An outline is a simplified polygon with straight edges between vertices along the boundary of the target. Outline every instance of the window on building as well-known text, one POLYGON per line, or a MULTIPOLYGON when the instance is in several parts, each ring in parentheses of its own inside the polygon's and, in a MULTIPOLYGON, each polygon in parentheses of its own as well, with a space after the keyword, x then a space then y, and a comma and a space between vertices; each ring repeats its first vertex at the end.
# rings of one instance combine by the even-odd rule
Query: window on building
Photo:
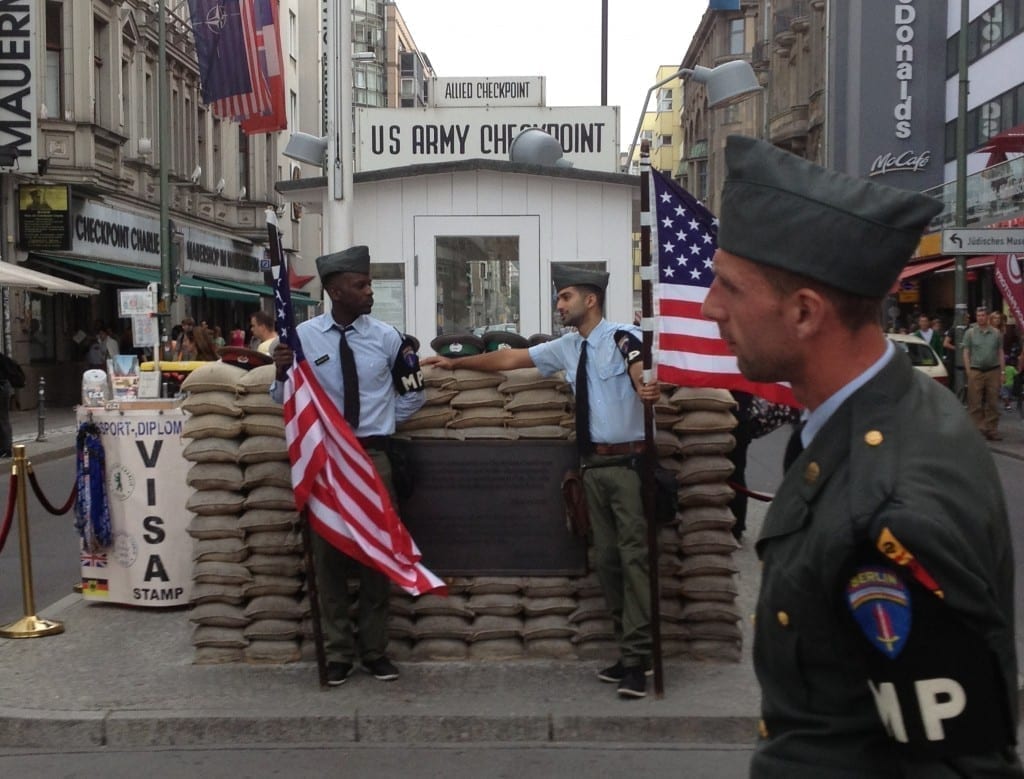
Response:
MULTIPOLYGON (((968 64, 972 64, 1010 39, 1024 32, 1024 0, 1003 0, 995 3, 970 23, 967 32, 968 64)), ((959 57, 959 31, 947 40, 946 63, 946 77, 950 78, 957 74, 959 57)))
POLYGON ((435 246, 437 298, 438 304, 437 318, 438 334, 472 331, 481 335, 488 329, 503 329, 518 332, 520 304, 519 236, 437 236, 435 246))
POLYGON ((667 88, 659 88, 657 95, 657 111, 660 113, 673 111, 673 105, 672 90, 667 88))
POLYGON ((289 90, 288 112, 287 119, 289 128, 296 128, 298 119, 298 100, 297 93, 293 90, 289 90))
POLYGON ((145 104, 141 116, 142 127, 140 129, 141 137, 153 139, 153 129, 155 126, 154 113, 156 101, 154 94, 153 78, 151 73, 147 72, 144 76, 144 90, 143 99, 145 104))
POLYGON ((107 20, 94 15, 93 46, 93 69, 94 73, 93 96, 93 122, 100 126, 109 128, 111 124, 111 108, 110 100, 112 92, 111 85, 107 82, 111 77, 106 66, 109 56, 110 45, 109 26, 107 20))
POLYGON ((738 55, 746 52, 745 30, 745 19, 741 17, 742 18, 732 19, 729 24, 729 53, 732 55, 738 55))
POLYGON ((671 147, 673 139, 671 134, 663 134, 659 136, 658 143, 659 147, 671 147))
POLYGON ((213 168, 211 178, 214 182, 218 182, 223 176, 223 160, 221 152, 222 144, 222 124, 220 119, 215 116, 211 115, 211 155, 213 168))
POLYGON ((238 138, 238 157, 239 187, 245 187, 250 196, 252 191, 249 136, 243 132, 239 126, 237 134, 238 138))
POLYGON ((123 129, 131 122, 130 97, 132 93, 131 82, 130 60, 123 59, 121 69, 121 99, 119 124, 123 129))
POLYGON ((723 124, 730 124, 737 123, 741 120, 740 107, 740 102, 732 102, 723 107, 721 112, 723 124))
POLYGON ((46 28, 45 81, 43 93, 43 101, 51 118, 64 118, 63 94, 63 4, 49 1, 46 6, 46 28))
POLYGON ((289 10, 288 41, 288 51, 289 55, 293 60, 297 59, 298 45, 298 23, 296 14, 294 10, 289 10))

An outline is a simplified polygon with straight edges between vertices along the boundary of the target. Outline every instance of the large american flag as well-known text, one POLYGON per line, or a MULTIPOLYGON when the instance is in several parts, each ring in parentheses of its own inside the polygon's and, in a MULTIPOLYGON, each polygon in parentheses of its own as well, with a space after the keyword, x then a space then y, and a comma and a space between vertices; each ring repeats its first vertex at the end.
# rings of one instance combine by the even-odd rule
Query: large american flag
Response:
POLYGON ((652 168, 650 172, 650 200, 655 220, 651 228, 651 261, 658 269, 655 296, 657 303, 657 379, 671 384, 690 387, 713 387, 748 392, 778 403, 797 405, 789 385, 749 382, 739 371, 736 359, 720 336, 717 325, 702 315, 701 307, 713 280, 713 256, 717 247, 718 220, 691 195, 662 173, 652 168))
POLYGON ((391 503, 387 489, 368 455, 359 443, 336 403, 323 390, 305 356, 295 330, 287 267, 273 210, 268 210, 267 224, 274 281, 277 332, 282 340, 294 351, 294 362, 285 385, 284 398, 285 429, 297 509, 305 511, 312 530, 346 555, 382 573, 412 595, 446 591, 445 583, 420 562, 421 554, 391 503))
POLYGON ((258 55, 257 32, 255 20, 255 0, 188 0, 200 74, 203 102, 209 105, 215 116, 240 120, 256 115, 262 115, 272 109, 269 87, 261 71, 258 55))

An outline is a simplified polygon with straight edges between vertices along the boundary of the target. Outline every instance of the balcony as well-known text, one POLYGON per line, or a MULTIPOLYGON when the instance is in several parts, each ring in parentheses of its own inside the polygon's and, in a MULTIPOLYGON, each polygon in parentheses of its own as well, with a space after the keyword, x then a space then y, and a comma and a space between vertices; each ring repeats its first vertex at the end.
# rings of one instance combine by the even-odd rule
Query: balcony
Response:
POLYGON ((769 120, 769 138, 772 143, 779 144, 806 137, 809 129, 808 112, 807 104, 790 107, 771 116, 769 120))
MULTIPOLYGON (((1024 215, 1024 156, 1001 163, 966 177, 966 199, 967 203, 966 226, 989 226, 1024 215)), ((944 208, 930 223, 928 231, 937 231, 954 225, 956 206, 956 182, 949 182, 924 193, 942 200, 944 208)))
POLYGON ((774 41, 777 47, 777 52, 780 57, 788 57, 789 51, 796 39, 796 34, 792 29, 793 14, 789 10, 776 12, 773 16, 773 23, 774 41))
POLYGON ((807 0, 793 0, 790 10, 791 15, 790 28, 794 33, 804 33, 809 29, 810 23, 810 19, 807 0))

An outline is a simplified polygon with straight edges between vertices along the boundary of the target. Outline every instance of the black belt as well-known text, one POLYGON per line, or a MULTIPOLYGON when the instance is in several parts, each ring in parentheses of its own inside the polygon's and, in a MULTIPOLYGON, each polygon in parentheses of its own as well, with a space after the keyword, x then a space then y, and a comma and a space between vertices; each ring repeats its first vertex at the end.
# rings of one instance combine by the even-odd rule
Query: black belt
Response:
POLYGON ((994 366, 984 368, 972 367, 971 369, 978 372, 988 372, 1000 368, 999 364, 994 366))
POLYGON ((592 445, 592 453, 597 455, 606 456, 623 456, 643 453, 646 448, 646 443, 642 441, 629 442, 612 444, 604 444, 596 443, 592 445))
POLYGON ((375 436, 357 437, 357 439, 364 449, 386 450, 390 439, 390 437, 385 435, 373 435, 375 436))

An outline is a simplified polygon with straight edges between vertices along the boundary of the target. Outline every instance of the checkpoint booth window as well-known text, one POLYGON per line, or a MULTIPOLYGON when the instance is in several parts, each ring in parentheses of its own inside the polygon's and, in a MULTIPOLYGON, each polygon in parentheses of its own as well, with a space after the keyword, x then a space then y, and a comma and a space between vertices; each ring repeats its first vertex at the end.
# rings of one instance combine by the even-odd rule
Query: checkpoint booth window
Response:
POLYGON ((401 262, 373 261, 371 269, 372 286, 374 297, 373 316, 391 325, 404 333, 409 332, 405 306, 406 287, 405 264, 401 262))

